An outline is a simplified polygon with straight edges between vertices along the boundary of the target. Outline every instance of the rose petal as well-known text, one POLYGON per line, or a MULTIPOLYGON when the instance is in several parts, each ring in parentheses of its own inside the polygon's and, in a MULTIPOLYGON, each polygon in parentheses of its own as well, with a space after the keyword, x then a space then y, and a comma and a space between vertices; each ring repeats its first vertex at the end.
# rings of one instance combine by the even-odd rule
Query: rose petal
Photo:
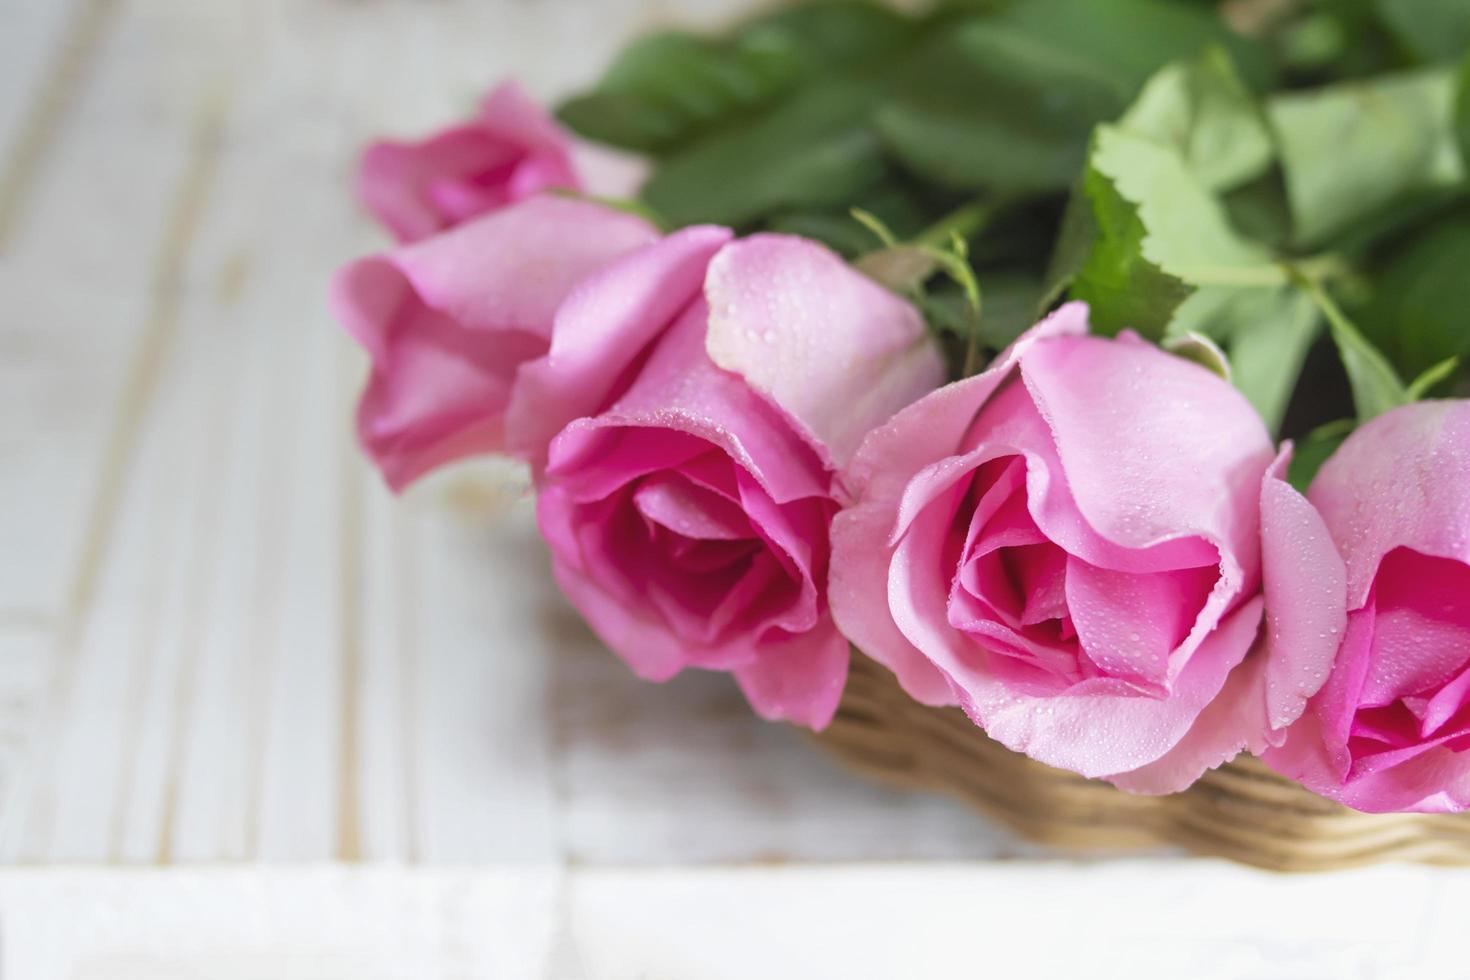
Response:
POLYGON ((952 704, 956 701, 946 678, 902 635, 889 608, 889 570, 893 552, 888 542, 897 521, 900 501, 910 480, 933 461, 955 454, 979 407, 1010 374, 1018 355, 1041 338, 1086 332, 1086 306, 1069 303, 1026 333, 983 374, 948 385, 915 402, 866 437, 838 482, 850 504, 833 521, 833 561, 828 590, 833 614, 844 634, 862 651, 895 672, 905 691, 925 704, 952 704))
POLYGON ((745 695, 760 716, 769 720, 786 720, 820 731, 829 724, 838 706, 846 679, 850 652, 849 643, 829 621, 810 631, 783 639, 764 639, 760 653, 752 664, 736 669, 735 675, 745 695))
POLYGON ((1460 561, 1424 555, 1405 548, 1397 548, 1384 557, 1375 580, 1374 601, 1376 612, 1371 664, 1361 697, 1364 704, 1385 705, 1401 698, 1435 690, 1461 672, 1470 658, 1470 568, 1460 561))
POLYGON ((1470 477, 1470 401, 1423 401, 1388 412, 1361 426, 1322 467, 1309 490, 1309 497, 1331 532, 1347 567, 1349 610, 1363 606, 1383 556, 1402 546, 1423 554, 1470 562, 1470 477))
POLYGON ((1346 568, 1318 511, 1284 479, 1292 451, 1288 443, 1264 477, 1261 486, 1261 524, 1263 584, 1266 600, 1265 667, 1267 714, 1271 728, 1280 731, 1300 717, 1308 701, 1326 682, 1346 625, 1346 568))
MULTIPOLYGON (((354 189, 359 202, 387 228, 399 242, 410 243, 429 237, 449 226, 452 221, 441 206, 444 185, 476 172, 510 164, 516 152, 488 137, 473 125, 461 125, 446 130, 419 144, 386 140, 374 142, 364 149, 354 189)), ((508 202, 504 194, 481 191, 485 210, 508 202)))
POLYGON ((529 197, 548 188, 578 189, 579 181, 571 163, 569 136, 511 80, 489 93, 477 117, 416 142, 379 141, 366 148, 359 167, 356 184, 357 198, 403 242, 417 241, 481 214, 529 197))
POLYGON ((704 346, 705 307, 698 299, 659 342, 631 386, 613 406, 596 417, 578 419, 566 427, 551 444, 548 472, 565 472, 581 465, 577 460, 595 458, 603 431, 639 427, 684 432, 718 447, 738 465, 755 477, 776 502, 783 503, 802 498, 828 496, 829 477, 812 452, 767 404, 734 375, 720 370, 709 359, 704 346))
POLYGON ((738 374, 780 409, 830 466, 845 464, 868 431, 944 381, 944 363, 916 308, 851 268, 834 252, 813 242, 791 236, 767 234, 743 239, 723 249, 711 264, 705 288, 710 310, 708 349, 714 364, 738 374))
POLYGON ((576 189, 575 178, 565 160, 570 146, 568 133, 513 79, 502 83, 490 92, 483 101, 478 122, 484 130, 509 144, 518 146, 544 160, 561 160, 570 182, 556 186, 576 189))
MULTIPOLYGON (((652 610, 640 604, 621 600, 607 590, 607 578, 597 581, 578 568, 571 558, 579 549, 573 546, 555 548, 559 559, 553 562, 553 572, 559 586, 604 644, 617 653, 639 677, 654 681, 669 680, 685 666, 685 645, 652 610)), ((570 528, 573 523, 566 511, 572 505, 553 487, 540 493, 537 498, 538 523, 543 529, 570 528)))
POLYGON ((591 278, 570 295, 557 314, 548 355, 524 366, 507 412, 507 438, 512 448, 541 469, 550 440, 572 420, 600 412, 630 383, 629 372, 650 345, 678 320, 698 297, 709 260, 732 235, 727 229, 700 226, 689 228, 632 252, 591 278))
POLYGON ((521 363, 544 352, 556 308, 578 280, 657 234, 645 222, 593 204, 539 197, 417 244, 354 262, 340 271, 332 283, 331 301, 335 315, 368 352, 374 366, 359 408, 359 432, 393 489, 399 489, 433 467, 468 454, 503 449, 502 420, 521 363))
POLYGON ((1190 634, 1218 575, 1213 567, 1137 573, 1101 569, 1072 556, 1066 565, 1066 604, 1083 650, 1094 664, 1111 676, 1126 678, 1159 694, 1166 694, 1170 654, 1190 634))
POLYGON ((1352 761, 1347 746, 1364 681, 1368 673, 1375 611, 1370 606, 1348 613, 1342 639, 1331 674, 1303 714, 1288 730, 1281 744, 1262 753, 1262 760, 1279 773, 1322 795, 1335 799, 1351 769, 1352 761))
MULTIPOLYGON (((1155 761, 1131 771, 1107 777, 1113 784, 1129 792, 1151 795, 1162 795, 1181 791, 1191 785, 1205 772, 1232 760, 1243 751, 1258 752, 1265 748, 1268 723, 1263 708, 1268 687, 1267 670, 1268 658, 1257 650, 1232 670, 1219 694, 1201 711, 1185 735, 1169 750, 1155 761)), ((1253 601, 1232 616, 1250 616, 1260 623, 1260 605, 1253 601)))
POLYGON ((1214 542, 1244 570, 1258 567, 1258 487, 1275 454, 1263 422, 1240 392, 1204 368, 1138 340, 1069 337, 1032 347, 1021 363, 1022 376, 1054 438, 1072 495, 1088 524, 1106 539, 1138 550, 1171 538, 1196 535, 1214 542))
MULTIPOLYGON (((1220 694, 1230 673, 1242 662, 1255 639, 1263 605, 1258 597, 1231 614, 1206 639, 1175 680, 1168 698, 1113 693, 1095 682, 1084 682, 1065 695, 1035 697, 997 680, 984 670, 968 670, 961 664, 944 663, 958 687, 970 696, 965 708, 992 738, 1041 762, 1093 777, 1114 778, 1162 759, 1183 742, 1204 709, 1220 694)), ((1233 742, 1239 730, 1232 726, 1228 733, 1223 729, 1183 747, 1178 757, 1136 781, 1138 786, 1154 793, 1181 789, 1217 760, 1221 742, 1233 742)))

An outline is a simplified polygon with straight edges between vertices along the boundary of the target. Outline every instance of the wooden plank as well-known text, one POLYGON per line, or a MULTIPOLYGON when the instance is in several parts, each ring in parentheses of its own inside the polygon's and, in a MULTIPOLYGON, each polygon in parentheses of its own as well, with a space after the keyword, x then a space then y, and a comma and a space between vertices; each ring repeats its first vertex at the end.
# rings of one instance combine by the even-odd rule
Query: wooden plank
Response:
POLYGON ((7 0, 0 7, 0 99, 0 255, 5 254, 8 241, 34 183, 85 80, 118 6, 117 0, 60 0, 44 3, 7 0))
POLYGON ((50 869, 0 871, 0 975, 31 980, 246 980, 526 978, 740 980, 754 976, 874 978, 991 975, 1003 977, 1189 978, 1463 977, 1463 909, 1470 900, 1470 879, 1441 869, 1390 867, 1321 876, 1282 877, 1211 862, 1129 862, 1088 865, 883 865, 730 869, 573 869, 233 868, 152 870, 50 869))
MULTIPOLYGON (((525 66, 532 85, 549 92, 594 73, 622 40, 670 10, 645 0, 372 5, 294 0, 201 6, 184 0, 134 0, 121 11, 28 199, 15 251, 0 267, 15 319, 0 322, 0 342, 25 356, 1 359, 0 484, 0 600, 47 637, 34 669, 47 680, 0 810, 0 861, 25 862, 317 860, 669 862, 1020 853, 1012 842, 948 803, 873 790, 835 769, 795 732, 755 721, 725 678, 691 677, 662 689, 637 682, 590 638, 553 587, 518 470, 493 464, 460 468, 392 501, 351 445, 349 415, 363 361, 328 320, 322 293, 333 265, 382 243, 348 198, 345 180, 362 139, 383 129, 424 130, 487 82, 487 66, 525 66)), ((739 0, 708 0, 679 10, 710 19, 730 13, 739 0)))
POLYGON ((1451 976, 1464 974, 1461 903, 1470 898, 1470 879, 1444 869, 1385 867, 1342 874, 1287 877, 1196 859, 1192 861, 1124 861, 1081 866, 1064 863, 805 867, 732 869, 588 869, 572 876, 567 902, 568 933, 589 978, 654 977, 725 980, 764 975, 860 978, 971 976, 1112 978, 1167 977, 1219 980, 1247 977, 1295 978, 1451 976))
POLYGON ((10 810, 8 803, 25 768, 33 763, 37 718, 43 708, 48 674, 48 657, 53 641, 51 631, 43 624, 16 622, 0 622, 0 828, 10 810))
POLYGON ((752 714, 730 677, 689 671, 664 686, 639 681, 599 643, 560 597, 549 591, 544 601, 542 632, 555 640, 555 692, 553 704, 561 811, 568 855, 583 864, 663 863, 674 857, 687 862, 745 862, 1015 857, 1042 853, 944 797, 885 790, 843 769, 795 727, 765 723, 752 714))
POLYGON ((36 870, 0 872, 0 926, 7 940, 0 947, 0 975, 28 980, 238 980, 341 980, 516 978, 542 976, 555 920, 558 875, 544 870, 410 873, 392 869, 315 868, 283 871, 246 869, 135 871, 36 870))

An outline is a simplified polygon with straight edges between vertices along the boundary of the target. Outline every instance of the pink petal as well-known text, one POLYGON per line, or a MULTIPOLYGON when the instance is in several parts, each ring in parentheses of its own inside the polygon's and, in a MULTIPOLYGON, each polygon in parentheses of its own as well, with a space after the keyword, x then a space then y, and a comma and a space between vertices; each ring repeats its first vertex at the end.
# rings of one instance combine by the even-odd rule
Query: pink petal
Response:
POLYGON ((1274 456, 1268 433, 1252 407, 1235 388, 1199 366, 1138 340, 1072 337, 1034 346, 1022 361, 1022 375, 1055 439, 1074 499, 1088 523, 1105 538, 1136 550, 1170 538, 1196 534, 1215 542, 1243 568, 1256 568, 1259 482, 1274 456))
POLYGON ((416 142, 379 141, 364 151, 356 181, 357 198, 402 241, 412 242, 550 188, 578 189, 580 183, 570 161, 570 138, 512 81, 491 92, 477 117, 416 142))
MULTIPOLYGON (((1157 760, 1133 770, 1107 777, 1113 784, 1129 792, 1150 795, 1163 795, 1181 791, 1191 785, 1205 772, 1233 759, 1243 751, 1258 752, 1265 748, 1268 723, 1263 711, 1267 689, 1267 657, 1257 650, 1232 670, 1219 694, 1201 711, 1183 738, 1157 760)), ((1251 616, 1259 622, 1260 602, 1252 602, 1234 614, 1251 616)))
POLYGON ((1400 698, 1435 690, 1459 674, 1470 660, 1470 567, 1459 561, 1423 555, 1405 548, 1397 548, 1384 557, 1377 574, 1374 590, 1376 612, 1371 664, 1361 696, 1365 704, 1387 704, 1400 698))
MULTIPOLYGON (((1118 693, 1071 693, 1058 696, 1031 696, 981 670, 967 670, 958 664, 951 672, 956 684, 970 696, 965 708, 992 738, 1039 761, 1094 777, 1115 778, 1161 760, 1184 741, 1205 708, 1219 696, 1229 675, 1244 659, 1256 637, 1263 605, 1257 598, 1232 613, 1204 641, 1176 679, 1168 698, 1158 698, 1118 693)), ((1162 792, 1182 789, 1206 769, 1238 751, 1244 741, 1236 741, 1253 727, 1232 724, 1229 729, 1201 729, 1200 737, 1186 745, 1157 772, 1146 773, 1134 783, 1141 791, 1162 792)), ((1107 691, 1103 685, 1083 683, 1073 689, 1107 691)), ((1259 709, 1244 717, 1263 720, 1259 709)))
POLYGON ((1434 734, 1470 702, 1470 667, 1466 667, 1453 679, 1444 685, 1424 706, 1421 722, 1420 737, 1427 738, 1434 734))
MULTIPOLYGON (((477 122, 481 128, 508 144, 522 148, 526 152, 540 156, 565 158, 571 149, 571 137, 515 80, 509 79, 492 90, 483 101, 477 122)), ((576 184, 565 184, 568 189, 576 189, 576 184)))
POLYGON ((648 346, 670 328, 698 297, 709 260, 732 236, 727 229, 703 226, 686 229, 631 253, 582 284, 558 312, 549 352, 540 360, 525 366, 507 412, 507 437, 513 450, 541 468, 551 439, 573 419, 598 413, 623 394, 630 382, 629 372, 646 353, 648 346))
POLYGON ((1126 678, 1161 694, 1167 691, 1170 655, 1192 631, 1218 575, 1211 567, 1142 573, 1125 572, 1098 568, 1073 556, 1066 565, 1066 605, 1083 649, 1091 661, 1109 675, 1126 678))
POLYGON ((1265 667, 1267 714, 1272 729, 1282 730, 1302 715, 1308 699, 1320 690, 1329 674, 1346 625, 1346 568, 1318 511, 1284 479, 1291 452, 1289 444, 1264 476, 1261 487, 1262 574, 1266 603, 1265 667))
POLYGON ((595 457, 602 431, 637 427, 664 429, 696 436, 719 448, 756 479, 779 504, 802 498, 827 497, 828 475, 809 448, 795 435, 778 415, 738 377, 712 365, 705 350, 704 329, 707 314, 702 301, 697 301, 657 345, 630 388, 609 409, 595 417, 578 419, 566 427, 551 444, 548 473, 566 472, 579 465, 578 460, 595 457))
POLYGON ((754 663, 735 670, 737 681, 757 714, 769 720, 785 720, 820 731, 829 724, 838 706, 846 679, 850 652, 849 644, 828 620, 825 624, 807 632, 784 639, 765 640, 754 663))
MULTIPOLYGON (((1046 536, 1070 553, 1098 567, 1143 573, 1220 563, 1219 546, 1197 535, 1181 534, 1165 536, 1140 548, 1110 540, 1093 527, 1076 503, 1056 441, 1029 388, 1016 379, 999 388, 977 416, 965 444, 976 447, 966 459, 992 458, 1009 454, 1024 455, 1027 503, 1033 519, 1046 536)), ((919 501, 918 490, 928 473, 916 477, 906 494, 899 525, 919 501)), ((932 467, 968 465, 957 458, 932 467)))
MULTIPOLYGON (((573 546, 554 550, 559 560, 553 561, 553 572, 559 586, 601 640, 624 660, 637 675, 647 680, 664 681, 676 675, 685 664, 686 656, 683 643, 652 610, 640 604, 622 601, 605 589, 606 577, 599 584, 570 558, 578 550, 573 546)), ((538 523, 545 533, 573 526, 568 510, 573 506, 555 487, 541 491, 537 498, 538 523)))
POLYGON ((1383 556, 1402 546, 1423 554, 1470 562, 1470 474, 1470 400, 1418 402, 1380 415, 1357 430, 1321 468, 1308 494, 1331 532, 1347 566, 1349 610, 1363 606, 1383 556))
POLYGON ((634 506, 646 518, 684 537, 708 540, 732 540, 751 536, 749 521, 733 502, 706 489, 691 484, 687 481, 665 472, 650 477, 640 482, 633 495, 634 506))
POLYGON ((944 365, 937 347, 930 341, 921 316, 914 307, 856 271, 827 248, 797 237, 766 234, 731 243, 712 260, 704 289, 710 308, 708 351, 715 364, 742 377, 781 410, 806 437, 828 465, 845 464, 867 432, 943 382, 944 365))
POLYGON ((651 164, 646 158, 605 146, 573 139, 571 151, 574 171, 580 175, 587 193, 605 199, 631 199, 637 197, 651 170, 651 164))
POLYGON ((1352 761, 1347 745, 1369 667, 1374 625, 1374 611, 1371 605, 1348 614, 1333 669, 1324 685, 1309 703, 1301 717, 1290 726, 1280 744, 1261 753, 1263 761, 1282 775, 1300 782, 1312 791, 1336 799, 1351 769, 1352 761))
MULTIPOLYGON (((1033 347, 1022 360, 1021 373, 1053 437, 1067 488, 1086 524, 1106 540, 1133 550, 1196 539, 1217 548, 1220 577, 1188 637, 1173 657, 1170 671, 1177 671, 1228 610, 1259 587, 1259 485, 1274 456, 1271 440, 1257 413, 1238 391, 1211 372, 1126 334, 1114 342, 1094 337, 1063 338, 1033 347)), ((1174 568, 1204 564, 1202 555, 1192 560, 1175 559, 1174 568)), ((1087 559, 1111 568, 1112 562, 1087 559)))
POLYGON ((429 469, 465 455, 502 449, 502 420, 521 364, 545 352, 556 307, 579 279, 656 234, 642 220, 582 202, 547 198, 529 201, 423 242, 352 263, 339 271, 332 284, 331 301, 335 315, 370 354, 374 367, 358 410, 361 439, 396 490, 429 469))
POLYGON ((388 254, 424 303, 453 317, 468 329, 524 329, 550 339, 556 310, 580 281, 622 256, 657 239, 657 231, 641 218, 585 201, 543 195, 460 226, 430 240, 401 248, 388 254))
POLYGON ((356 197, 400 242, 409 243, 429 237, 454 223, 435 200, 433 187, 478 172, 510 164, 515 152, 498 144, 471 126, 456 126, 418 144, 384 140, 369 145, 362 155, 356 180, 356 197))
POLYGON ((918 472, 936 461, 961 452, 961 443, 979 408, 1009 375, 1019 354, 1041 338, 1086 332, 1086 306, 1074 303, 1063 307, 1026 333, 983 374, 945 386, 898 412, 893 419, 866 437, 839 480, 851 504, 832 522, 833 561, 828 590, 834 617, 845 635, 863 652, 892 669, 909 695, 926 704, 955 704, 948 680, 904 636, 895 623, 889 607, 890 541, 907 484, 918 472))

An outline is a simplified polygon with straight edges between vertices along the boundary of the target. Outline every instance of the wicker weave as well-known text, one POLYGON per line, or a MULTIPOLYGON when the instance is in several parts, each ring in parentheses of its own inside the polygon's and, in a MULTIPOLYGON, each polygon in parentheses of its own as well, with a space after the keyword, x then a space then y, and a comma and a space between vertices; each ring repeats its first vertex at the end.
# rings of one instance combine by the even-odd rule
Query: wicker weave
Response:
POLYGON ((1470 864, 1470 815, 1364 814, 1327 801, 1270 772, 1248 755, 1207 774, 1186 792, 1164 797, 1131 796, 1105 783, 1039 764, 990 740, 957 708, 928 708, 907 697, 885 667, 857 654, 837 717, 817 740, 856 769, 890 783, 951 793, 1035 841, 1068 848, 1113 849, 1173 846, 1282 872, 1328 870, 1396 860, 1443 864, 1470 864))

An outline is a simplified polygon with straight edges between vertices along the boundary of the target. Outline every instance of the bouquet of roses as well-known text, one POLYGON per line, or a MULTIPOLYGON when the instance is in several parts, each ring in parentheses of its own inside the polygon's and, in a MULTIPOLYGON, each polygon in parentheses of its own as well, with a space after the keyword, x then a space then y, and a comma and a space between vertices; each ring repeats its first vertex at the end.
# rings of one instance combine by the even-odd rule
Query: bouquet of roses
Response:
POLYGON ((455 459, 496 452, 526 461, 558 584, 599 635, 641 677, 664 681, 687 667, 731 672, 758 714, 821 729, 839 706, 851 656, 878 660, 918 702, 959 706, 992 738, 1037 760, 1144 793, 1173 793, 1244 750, 1322 795, 1364 810, 1458 811, 1470 806, 1470 348, 1470 6, 1459 0, 1177 2, 1173 0, 956 0, 913 14, 863 2, 812 2, 770 12, 713 38, 672 32, 633 43, 593 89, 547 113, 506 82, 467 120, 417 143, 379 142, 363 155, 356 191, 401 243, 346 267, 332 286, 336 314, 372 359, 357 418, 362 443, 394 490, 455 459), (592 143, 638 155, 639 180, 594 157, 592 143))

